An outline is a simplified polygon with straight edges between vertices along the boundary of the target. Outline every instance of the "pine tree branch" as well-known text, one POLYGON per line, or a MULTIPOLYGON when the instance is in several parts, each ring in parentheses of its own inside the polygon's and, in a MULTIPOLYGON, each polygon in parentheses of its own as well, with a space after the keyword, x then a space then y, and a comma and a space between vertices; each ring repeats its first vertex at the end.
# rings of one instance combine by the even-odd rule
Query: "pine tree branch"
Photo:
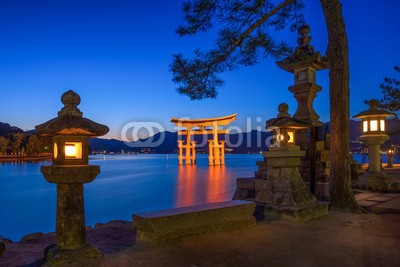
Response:
POLYGON ((297 0, 286 0, 277 6, 272 10, 263 16, 258 20, 252 24, 249 28, 242 33, 238 39, 234 42, 233 43, 232 47, 224 54, 219 57, 219 58, 214 60, 211 64, 217 64, 217 63, 225 60, 234 52, 237 47, 241 46, 241 45, 246 38, 257 28, 261 26, 266 21, 271 17, 279 12, 280 10, 296 1, 297 0))

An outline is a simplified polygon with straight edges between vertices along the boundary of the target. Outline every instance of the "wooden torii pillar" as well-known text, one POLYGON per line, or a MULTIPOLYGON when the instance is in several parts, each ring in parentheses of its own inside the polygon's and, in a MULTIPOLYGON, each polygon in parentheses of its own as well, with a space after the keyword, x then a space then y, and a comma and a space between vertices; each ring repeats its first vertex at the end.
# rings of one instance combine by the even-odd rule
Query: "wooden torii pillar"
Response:
POLYGON ((182 136, 186 135, 186 142, 184 145, 184 140, 178 140, 179 156, 178 155, 179 165, 187 164, 185 165, 196 164, 196 142, 191 140, 191 135, 211 135, 214 137, 210 140, 208 140, 209 154, 209 165, 216 165, 225 164, 225 141, 218 141, 218 134, 225 134, 229 131, 225 129, 219 129, 220 126, 226 126, 231 122, 236 120, 236 113, 228 116, 212 118, 194 119, 189 119, 171 118, 171 122, 177 125, 178 127, 183 129, 178 130, 178 135, 182 136))

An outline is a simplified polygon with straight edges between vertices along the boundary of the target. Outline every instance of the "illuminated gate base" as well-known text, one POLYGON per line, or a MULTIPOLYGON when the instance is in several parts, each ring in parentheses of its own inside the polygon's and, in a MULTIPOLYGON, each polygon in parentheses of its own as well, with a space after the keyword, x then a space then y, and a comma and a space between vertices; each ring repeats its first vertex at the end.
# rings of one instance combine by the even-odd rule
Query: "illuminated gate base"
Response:
POLYGON ((185 141, 181 140, 178 140, 179 156, 178 155, 179 165, 183 165, 183 161, 185 160, 185 164, 188 165, 192 164, 196 164, 196 145, 195 141, 191 141, 189 145, 184 145, 183 142, 185 141), (185 151, 185 154, 183 154, 183 151, 185 151))
POLYGON ((191 140, 191 135, 207 135, 212 134, 214 139, 208 140, 209 160, 209 165, 225 165, 225 141, 218 141, 218 134, 226 134, 228 130, 220 129, 218 127, 228 125, 232 121, 236 121, 236 113, 228 116, 215 118, 193 119, 194 120, 186 119, 172 118, 171 122, 184 129, 178 130, 178 135, 186 135, 186 140, 178 140, 179 157, 178 155, 179 165, 184 165, 196 164, 196 142, 191 140))
POLYGON ((209 165, 224 165, 225 163, 225 152, 224 154, 225 148, 225 141, 222 141, 218 142, 215 144, 214 140, 208 140, 209 144, 209 165))

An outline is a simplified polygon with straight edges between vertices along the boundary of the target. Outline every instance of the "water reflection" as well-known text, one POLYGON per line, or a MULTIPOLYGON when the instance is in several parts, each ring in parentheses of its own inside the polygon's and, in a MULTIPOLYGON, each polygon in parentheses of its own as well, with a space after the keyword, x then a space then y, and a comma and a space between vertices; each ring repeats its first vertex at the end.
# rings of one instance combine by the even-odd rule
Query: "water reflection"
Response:
POLYGON ((196 165, 179 165, 178 170, 178 183, 177 187, 176 206, 180 207, 193 205, 195 201, 195 192, 196 170, 196 165))
POLYGON ((214 166, 209 166, 208 177, 207 198, 207 202, 220 202, 226 200, 225 193, 227 189, 227 183, 226 185, 227 178, 226 173, 226 169, 225 165, 218 165, 214 166))
POLYGON ((175 199, 177 208, 178 207, 194 205, 199 203, 220 202, 231 198, 232 184, 232 180, 233 174, 227 172, 227 167, 223 165, 218 166, 207 166, 185 165, 180 165, 178 168, 176 197, 175 199))

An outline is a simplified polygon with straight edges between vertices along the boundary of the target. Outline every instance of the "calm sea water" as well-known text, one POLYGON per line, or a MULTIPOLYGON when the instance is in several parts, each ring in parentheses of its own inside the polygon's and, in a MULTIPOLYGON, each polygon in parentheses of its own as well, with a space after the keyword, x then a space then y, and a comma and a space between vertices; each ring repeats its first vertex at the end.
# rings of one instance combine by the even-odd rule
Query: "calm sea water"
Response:
MULTIPOLYGON (((91 159, 90 164, 101 166, 101 172, 94 182, 85 185, 85 208, 87 225, 93 225, 98 222, 105 222, 116 219, 130 220, 133 213, 166 209, 176 207, 230 200, 234 194, 236 177, 252 177, 256 168, 256 160, 262 160, 262 155, 226 155, 226 166, 208 166, 207 155, 198 155, 197 166, 178 166, 176 155, 140 155, 132 156, 98 156, 91 159)), ((55 230, 56 196, 56 186, 47 182, 40 172, 40 166, 51 162, 42 162, 38 163, 0 163, 0 235, 16 241, 26 234, 37 232, 51 232, 55 230)))
MULTIPOLYGON (((368 163, 368 156, 365 154, 352 154, 353 159, 357 161, 359 163, 368 163)), ((398 154, 396 155, 395 155, 393 159, 393 163, 398 164, 400 163, 400 155, 398 154)), ((386 163, 388 162, 388 158, 386 154, 383 154, 381 155, 382 163, 386 163)))
MULTIPOLYGON (((90 164, 101 166, 101 172, 94 182, 85 185, 85 198, 86 220, 87 225, 93 225, 98 222, 105 222, 116 219, 130 220, 133 213, 158 210, 205 203, 230 200, 234 194, 236 178, 241 177, 252 177, 256 168, 256 161, 262 160, 262 155, 226 155, 226 166, 208 166, 207 155, 198 155, 197 166, 178 166, 176 155, 138 155, 125 156, 115 155, 91 157, 90 164)), ((51 232, 55 230, 56 196, 56 186, 47 182, 40 172, 40 166, 51 162, 41 162, 37 163, 0 163, 0 235, 16 241, 26 234, 37 232, 51 232)), ((353 155, 354 159, 361 163, 363 159, 362 155, 353 155)), ((400 159, 397 155, 394 163, 399 163, 400 159)), ((387 161, 386 155, 382 155, 383 162, 387 161)))

